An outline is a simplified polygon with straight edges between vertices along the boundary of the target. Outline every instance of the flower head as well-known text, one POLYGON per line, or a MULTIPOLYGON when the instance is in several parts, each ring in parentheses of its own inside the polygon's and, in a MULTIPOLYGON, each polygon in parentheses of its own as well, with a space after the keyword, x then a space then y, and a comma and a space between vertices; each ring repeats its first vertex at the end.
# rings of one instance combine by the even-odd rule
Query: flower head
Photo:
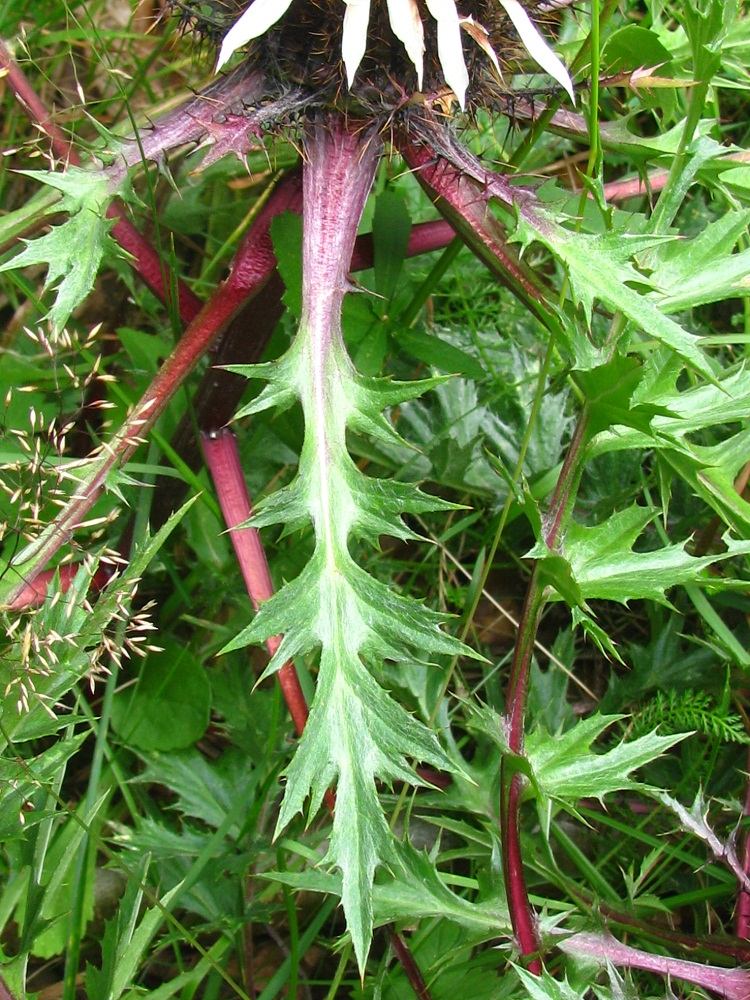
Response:
MULTIPOLYGON (((431 39, 436 36, 437 59, 445 82, 463 109, 469 84, 469 75, 463 44, 464 34, 483 51, 486 61, 499 73, 498 40, 504 40, 495 27, 498 22, 510 23, 532 59, 574 98, 573 86, 568 71, 543 38, 520 0, 485 0, 478 2, 444 0, 343 0, 344 8, 341 35, 341 58, 345 69, 347 86, 351 92, 370 43, 383 34, 384 20, 377 8, 385 8, 388 28, 405 53, 416 74, 417 90, 422 91, 425 73, 426 29, 431 39)), ((253 0, 223 38, 217 68, 221 69, 238 49, 265 34, 282 19, 292 5, 292 0, 253 0)), ((315 5, 319 15, 322 8, 339 8, 342 0, 326 4, 319 2, 315 5)))

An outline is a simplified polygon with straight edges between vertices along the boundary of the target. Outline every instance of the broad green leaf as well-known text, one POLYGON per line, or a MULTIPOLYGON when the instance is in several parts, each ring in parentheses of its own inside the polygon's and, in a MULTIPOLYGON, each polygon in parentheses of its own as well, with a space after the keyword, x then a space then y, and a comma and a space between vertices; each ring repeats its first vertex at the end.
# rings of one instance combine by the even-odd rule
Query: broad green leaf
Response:
POLYGON ((126 743, 140 749, 168 751, 190 746, 203 736, 208 724, 210 711, 210 684, 204 667, 189 649, 169 641, 161 652, 150 652, 143 664, 136 688, 123 690, 114 699, 112 710, 112 723, 115 730, 126 743))
POLYGON ((671 56, 668 50, 664 47, 655 33, 649 29, 635 24, 630 24, 615 31, 608 37, 602 53, 602 64, 609 73, 634 70, 644 67, 658 67, 662 70, 665 63, 671 62, 671 56))
POLYGON ((440 337, 438 333, 428 334, 418 330, 404 329, 394 333, 395 338, 400 346, 414 357, 443 372, 462 375, 477 380, 483 379, 487 373, 480 363, 466 352, 454 346, 440 337))
POLYGON ((302 271, 301 258, 302 236, 302 219, 294 212, 284 212, 272 220, 270 229, 278 270, 285 284, 284 303, 294 316, 299 319, 302 305, 302 271))
POLYGON ((45 235, 27 242, 26 250, 0 265, 0 272, 36 264, 47 264, 46 288, 59 283, 49 317, 54 326, 59 329, 65 326, 70 315, 92 289, 103 254, 116 252, 116 245, 108 234, 115 221, 106 217, 106 211, 114 196, 109 179, 104 172, 68 167, 63 175, 42 171, 20 171, 25 174, 62 192, 64 197, 52 210, 67 212, 70 216, 67 222, 55 226, 45 235))

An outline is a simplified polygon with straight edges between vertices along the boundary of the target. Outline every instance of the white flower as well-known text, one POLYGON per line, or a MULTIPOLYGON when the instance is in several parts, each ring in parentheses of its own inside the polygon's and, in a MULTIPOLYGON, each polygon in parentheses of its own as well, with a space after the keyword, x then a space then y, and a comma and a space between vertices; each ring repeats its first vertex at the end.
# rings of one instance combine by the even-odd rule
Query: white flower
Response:
MULTIPOLYGON (((471 18, 460 17, 454 0, 425 0, 428 11, 438 24, 438 55, 446 82, 463 108, 469 80, 462 47, 461 32, 462 27, 486 53, 499 71, 497 56, 490 43, 485 29, 471 18)), ((564 65, 541 36, 519 0, 497 0, 507 13, 528 53, 540 67, 557 81, 575 102, 572 81, 564 65)), ((216 71, 223 67, 234 52, 251 40, 262 35, 286 13, 293 0, 254 0, 223 39, 216 71)), ((388 16, 393 32, 402 43, 410 60, 415 67, 420 90, 423 82, 424 29, 416 0, 387 0, 388 16)), ((343 25, 342 56, 350 88, 365 52, 370 13, 370 0, 343 0, 345 7, 343 25)))

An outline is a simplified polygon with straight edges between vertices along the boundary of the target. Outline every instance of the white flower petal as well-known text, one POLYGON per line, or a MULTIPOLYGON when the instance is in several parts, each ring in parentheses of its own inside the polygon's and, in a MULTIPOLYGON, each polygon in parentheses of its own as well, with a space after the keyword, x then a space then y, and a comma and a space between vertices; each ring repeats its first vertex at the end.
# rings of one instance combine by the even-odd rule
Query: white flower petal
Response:
POLYGON ((259 37, 281 18, 291 4, 292 0, 256 0, 251 4, 229 31, 223 39, 216 68, 217 73, 228 61, 232 54, 252 39, 259 37))
POLYGON ((389 20, 393 31, 396 36, 403 44, 410 59, 416 68, 418 80, 418 87, 421 91, 423 78, 424 31, 416 0, 387 0, 389 20))
POLYGON ((465 96, 469 80, 463 52, 459 19, 454 0, 426 0, 427 8, 438 24, 438 54, 446 83, 454 93, 462 109, 465 107, 465 96))
POLYGON ((470 16, 460 18, 460 26, 483 50, 491 60, 499 76, 502 77, 502 73, 500 67, 497 55, 489 40, 489 34, 486 28, 470 16))
POLYGON ((519 34, 528 54, 567 91, 575 104, 575 98, 572 81, 565 67, 536 29, 525 10, 517 0, 499 0, 519 34))
POLYGON ((345 0, 346 8, 343 24, 342 51, 342 58, 346 69, 348 86, 351 88, 354 77, 366 50, 367 34, 370 11, 370 0, 345 0))

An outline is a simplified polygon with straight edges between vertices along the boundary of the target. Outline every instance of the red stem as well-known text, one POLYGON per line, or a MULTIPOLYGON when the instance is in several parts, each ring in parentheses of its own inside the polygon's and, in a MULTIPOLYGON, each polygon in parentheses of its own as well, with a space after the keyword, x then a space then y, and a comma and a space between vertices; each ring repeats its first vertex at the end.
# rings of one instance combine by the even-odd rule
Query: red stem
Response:
MULTIPOLYGON (((207 465, 212 477, 222 511, 253 607, 257 612, 259 604, 271 597, 274 592, 267 561, 257 528, 241 527, 251 518, 253 513, 240 462, 235 435, 225 428, 208 434, 201 433, 201 442, 207 465)), ((297 732, 301 736, 308 717, 308 707, 293 663, 289 661, 279 669, 277 676, 297 732)), ((267 640, 266 645, 271 658, 275 654, 281 641, 281 636, 273 636, 267 640)))
MULTIPOLYGON (((399 142, 399 151, 423 187, 433 199, 438 209, 446 218, 455 232, 469 243, 471 247, 504 283, 510 283, 523 299, 537 311, 538 303, 544 299, 544 292, 533 272, 508 248, 506 234, 501 224, 491 213, 489 208, 490 190, 483 190, 479 182, 439 154, 425 142, 416 143, 408 136, 399 142)), ((523 192, 518 188, 519 197, 523 192)))
POLYGON ((410 949, 400 934, 395 931, 391 930, 389 934, 392 947, 417 997, 421 1000, 431 1000, 431 994, 410 949))
MULTIPOLYGON (((216 365, 248 363, 258 360, 281 314, 283 287, 275 268, 266 281, 262 282, 224 332, 211 369, 205 374, 193 400, 195 419, 200 429, 209 432, 218 430, 230 420, 246 384, 244 377, 218 369, 216 365), (248 336, 250 323, 253 332, 248 336)), ((407 250, 408 257, 445 247, 455 235, 447 221, 439 220, 413 226, 407 250)), ((56 571, 52 569, 41 572, 19 592, 11 607, 16 610, 38 606, 46 597, 46 590, 56 571)), ((185 416, 178 427, 173 442, 174 449, 191 468, 197 468, 199 456, 195 443, 193 418, 185 416)), ((152 508, 152 527, 157 530, 179 503, 179 496, 175 491, 176 480, 169 479, 167 495, 157 490, 152 508)), ((281 208, 272 209, 272 215, 281 210, 299 211, 301 206, 299 178, 295 175, 284 180, 280 186, 281 208)), ((352 258, 352 270, 366 269, 373 264, 373 242, 370 233, 358 238, 352 258)), ((258 241, 260 259, 268 265, 274 253, 269 239, 258 241)), ((60 586, 65 591, 76 571, 76 566, 61 567, 60 586)), ((92 582, 93 589, 99 589, 108 581, 102 572, 92 582)))
MULTIPOLYGON (((511 755, 504 756, 501 765, 501 820, 503 833, 502 852, 506 891, 512 924, 522 955, 533 955, 539 951, 541 945, 535 916, 529 900, 523 868, 520 828, 521 777, 515 770, 513 756, 523 753, 525 719, 529 675, 535 638, 544 604, 543 585, 536 567, 530 579, 517 635, 506 700, 507 739, 511 755)), ((579 419, 574 436, 569 446, 551 502, 544 535, 545 544, 552 550, 557 544, 569 513, 580 471, 579 455, 586 435, 588 416, 585 409, 579 419)), ((530 971, 541 975, 541 961, 535 957, 528 965, 530 971)))

